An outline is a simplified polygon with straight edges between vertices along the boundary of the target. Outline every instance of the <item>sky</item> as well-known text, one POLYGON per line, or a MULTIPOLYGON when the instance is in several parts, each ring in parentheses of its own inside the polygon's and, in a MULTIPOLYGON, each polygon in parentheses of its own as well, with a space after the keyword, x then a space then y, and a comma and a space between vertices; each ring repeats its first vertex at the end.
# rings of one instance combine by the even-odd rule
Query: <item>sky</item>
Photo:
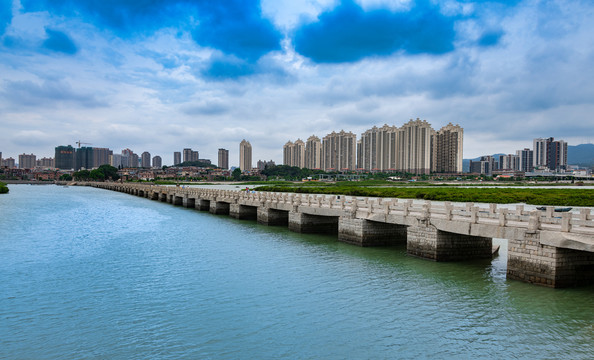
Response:
POLYGON ((365 130, 386 124, 400 126, 412 119, 425 119, 437 130, 451 122, 464 127, 464 159, 492 153, 511 153, 531 145, 535 137, 555 137, 574 145, 594 142, 594 1, 514 0, 219 0, 0 0, 0 150, 5 158, 24 153, 53 157, 55 147, 79 141, 119 152, 125 148, 162 156, 164 165, 173 163, 173 152, 189 147, 216 163, 218 148, 230 149, 230 164, 238 166, 240 141, 245 138, 252 144, 254 166, 258 159, 281 162, 284 143, 316 135, 321 138, 333 131, 352 131, 359 137, 365 130))

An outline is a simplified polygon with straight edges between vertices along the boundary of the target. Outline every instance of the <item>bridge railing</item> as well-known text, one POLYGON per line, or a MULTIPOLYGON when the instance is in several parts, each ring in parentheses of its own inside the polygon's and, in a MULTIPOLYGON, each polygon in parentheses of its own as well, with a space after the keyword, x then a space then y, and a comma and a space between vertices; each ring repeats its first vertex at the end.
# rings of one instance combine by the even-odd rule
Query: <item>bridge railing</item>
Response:
POLYGON ((473 203, 461 203, 421 201, 408 199, 391 199, 334 195, 243 191, 172 187, 155 185, 139 184, 104 183, 88 183, 88 185, 115 189, 141 190, 145 192, 153 192, 164 193, 171 195, 237 203, 247 202, 277 206, 283 205, 300 206, 305 206, 313 208, 323 208, 353 212, 362 217, 382 215, 413 216, 423 218, 432 218, 475 223, 524 228, 532 230, 552 230, 568 232, 594 233, 594 217, 589 208, 580 208, 578 213, 572 212, 558 213, 554 212, 554 207, 546 207, 545 211, 537 210, 526 210, 523 205, 516 205, 513 210, 506 207, 498 208, 498 204, 488 204, 488 207, 478 206, 473 203))

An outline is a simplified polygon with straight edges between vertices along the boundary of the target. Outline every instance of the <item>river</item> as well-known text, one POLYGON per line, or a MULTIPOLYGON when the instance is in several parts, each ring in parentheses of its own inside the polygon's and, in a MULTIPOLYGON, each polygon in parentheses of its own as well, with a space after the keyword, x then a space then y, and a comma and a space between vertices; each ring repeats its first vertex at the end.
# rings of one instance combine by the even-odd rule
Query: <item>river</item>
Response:
POLYGON ((435 358, 594 359, 594 287, 571 289, 549 289, 506 279, 506 240, 494 241, 502 246, 497 259, 452 263, 437 263, 407 256, 405 246, 382 248, 362 248, 337 242, 334 236, 296 234, 282 227, 266 227, 252 221, 238 220, 115 192, 85 187, 10 185, 10 192, 0 198, 0 359, 64 359, 87 358, 114 359, 356 359, 435 358))

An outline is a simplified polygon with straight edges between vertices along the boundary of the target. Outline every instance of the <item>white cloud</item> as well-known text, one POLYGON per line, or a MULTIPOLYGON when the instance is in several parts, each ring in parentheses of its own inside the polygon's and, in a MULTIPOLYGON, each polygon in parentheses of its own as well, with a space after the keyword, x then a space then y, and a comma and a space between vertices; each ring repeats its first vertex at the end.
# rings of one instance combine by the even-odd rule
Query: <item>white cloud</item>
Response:
MULTIPOLYGON (((222 81, 213 81, 202 77, 201 72, 216 50, 201 48, 190 36, 191 29, 164 28, 148 35, 124 39, 76 19, 63 19, 61 30, 71 35, 81 50, 74 56, 54 56, 33 52, 31 43, 42 39, 45 24, 56 24, 58 17, 45 13, 25 13, 17 16, 7 30, 7 36, 21 36, 28 45, 24 50, 0 45, 0 94, 0 143, 5 157, 34 152, 40 157, 53 156, 54 146, 81 140, 119 152, 123 147, 162 156, 165 164, 171 164, 173 152, 189 147, 200 151, 201 157, 216 161, 218 147, 229 149, 231 165, 238 164, 238 144, 244 137, 253 144, 254 164, 259 158, 282 162, 282 146, 287 140, 306 139, 313 134, 322 137, 334 130, 353 131, 358 135, 372 126, 387 124, 400 126, 411 118, 427 119, 437 129, 451 121, 465 128, 464 156, 468 158, 495 152, 512 153, 521 148, 531 146, 533 137, 552 136, 569 141, 572 145, 591 140, 584 135, 594 127, 594 70, 591 65, 594 59, 594 25, 591 21, 593 6, 584 2, 557 2, 557 7, 541 7, 538 2, 529 1, 512 8, 497 8, 496 21, 485 20, 485 7, 472 19, 460 20, 456 28, 460 35, 455 52, 439 56, 406 56, 401 54, 341 64, 317 64, 294 52, 289 33, 306 17, 311 20, 337 4, 334 0, 281 2, 265 0, 262 4, 263 13, 287 34, 281 50, 265 55, 257 64, 262 71, 255 75, 222 81), (479 47, 475 44, 485 29, 490 30, 495 26, 504 33, 499 44, 491 47, 479 47)), ((471 4, 448 1, 448 11, 463 15, 479 9, 471 4)), ((388 4, 392 10, 407 5, 406 1, 360 1, 366 9, 388 4)))

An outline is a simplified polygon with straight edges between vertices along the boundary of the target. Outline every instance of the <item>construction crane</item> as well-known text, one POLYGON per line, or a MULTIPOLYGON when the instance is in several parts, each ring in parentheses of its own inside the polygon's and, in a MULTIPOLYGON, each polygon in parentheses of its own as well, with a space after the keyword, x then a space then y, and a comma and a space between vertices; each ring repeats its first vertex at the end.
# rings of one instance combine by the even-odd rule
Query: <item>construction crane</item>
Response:
POLYGON ((78 148, 82 147, 81 146, 81 144, 89 145, 93 145, 90 143, 81 142, 80 140, 74 143, 78 144, 78 148))

